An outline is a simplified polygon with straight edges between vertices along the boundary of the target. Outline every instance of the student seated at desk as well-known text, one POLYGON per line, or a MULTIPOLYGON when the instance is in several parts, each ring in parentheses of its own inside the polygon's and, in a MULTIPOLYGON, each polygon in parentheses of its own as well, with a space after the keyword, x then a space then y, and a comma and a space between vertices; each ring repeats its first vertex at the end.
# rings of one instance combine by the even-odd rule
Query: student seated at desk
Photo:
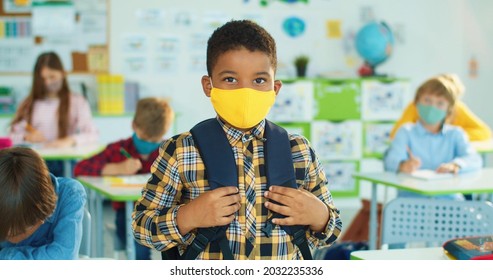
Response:
MULTIPOLYGON (((82 161, 76 164, 74 171, 75 176, 86 175, 93 176, 116 175, 128 175, 150 173, 151 166, 158 155, 158 149, 164 136, 170 127, 174 116, 173 111, 166 100, 152 97, 139 100, 132 125, 134 133, 130 138, 111 143, 100 153, 88 159, 82 161)), ((113 202, 113 207, 116 212, 116 229, 118 237, 122 245, 126 243, 126 221, 124 203, 118 202, 113 202)), ((150 249, 140 244, 136 243, 136 259, 150 259, 150 249)))
MULTIPOLYGON (((419 114, 418 122, 405 124, 399 129, 384 158, 384 166, 387 171, 409 173, 419 169, 430 169, 440 173, 459 173, 479 170, 482 166, 482 159, 470 143, 462 128, 445 123, 445 118, 453 112, 457 97, 454 86, 449 79, 438 76, 429 79, 420 86, 416 93, 414 102, 419 114)), ((461 194, 440 197, 464 200, 463 194, 461 194)), ((416 196, 418 195, 403 191, 399 191, 397 196, 416 196)))
MULTIPOLYGON (((27 143, 36 144, 41 144, 46 147, 60 148, 77 145, 84 145, 98 142, 98 130, 93 123, 89 104, 83 96, 71 92, 61 60, 55 52, 49 52, 39 55, 35 65, 32 80, 31 92, 20 105, 11 123, 10 134, 14 145, 27 143)), ((63 161, 49 160, 47 164, 50 172, 57 176, 63 176, 63 161)))
POLYGON ((35 151, 24 147, 14 147, 0 150, 0 209, 2 217, 0 219, 0 260, 13 259, 42 259, 46 260, 67 259, 77 259, 82 236, 82 223, 84 207, 86 200, 86 194, 84 188, 78 181, 67 178, 58 178, 50 174, 44 162, 35 151))
MULTIPOLYGON (((465 93, 465 88, 462 82, 458 76, 454 74, 442 74, 435 77, 445 78, 451 83, 450 88, 453 91, 456 98, 455 104, 450 112, 445 119, 445 123, 461 127, 468 136, 470 141, 483 141, 492 139, 492 132, 488 125, 485 123, 478 117, 459 99, 465 93)), ((404 124, 408 122, 416 123, 419 118, 418 110, 416 106, 416 102, 411 102, 405 109, 400 119, 396 123, 391 131, 390 138, 394 138, 399 128, 404 124)))

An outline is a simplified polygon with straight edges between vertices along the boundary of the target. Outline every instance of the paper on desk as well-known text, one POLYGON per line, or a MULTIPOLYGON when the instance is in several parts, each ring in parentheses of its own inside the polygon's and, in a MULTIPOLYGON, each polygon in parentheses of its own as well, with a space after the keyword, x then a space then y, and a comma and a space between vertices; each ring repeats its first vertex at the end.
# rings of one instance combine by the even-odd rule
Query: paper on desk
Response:
POLYGON ((152 175, 148 173, 146 174, 131 175, 125 176, 105 176, 104 178, 105 182, 109 183, 113 187, 144 187, 148 180, 151 176, 152 175))
POLYGON ((410 174, 409 175, 415 178, 425 180, 436 180, 453 178, 455 176, 451 173, 438 173, 433 170, 425 169, 421 170, 419 170, 415 171, 410 174))

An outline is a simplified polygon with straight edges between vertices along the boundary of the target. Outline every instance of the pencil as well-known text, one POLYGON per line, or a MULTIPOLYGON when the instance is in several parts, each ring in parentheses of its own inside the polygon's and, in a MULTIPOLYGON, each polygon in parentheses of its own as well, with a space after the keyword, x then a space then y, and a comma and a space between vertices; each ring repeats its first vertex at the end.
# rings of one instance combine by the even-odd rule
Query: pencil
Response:
POLYGON ((120 153, 126 157, 127 158, 132 158, 132 157, 122 146, 120 149, 120 153))
POLYGON ((34 127, 30 124, 28 122, 26 125, 26 131, 30 132, 30 133, 35 131, 34 127))

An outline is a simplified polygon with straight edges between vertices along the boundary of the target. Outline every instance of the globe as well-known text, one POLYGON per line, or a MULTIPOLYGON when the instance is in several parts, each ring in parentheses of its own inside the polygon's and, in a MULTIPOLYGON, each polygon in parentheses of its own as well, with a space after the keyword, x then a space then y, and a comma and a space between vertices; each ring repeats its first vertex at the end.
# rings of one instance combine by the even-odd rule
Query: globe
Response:
POLYGON ((370 22, 361 28, 356 35, 355 42, 356 49, 358 53, 365 61, 371 69, 374 75, 374 68, 388 59, 392 53, 394 42, 394 38, 391 29, 383 22, 370 22))

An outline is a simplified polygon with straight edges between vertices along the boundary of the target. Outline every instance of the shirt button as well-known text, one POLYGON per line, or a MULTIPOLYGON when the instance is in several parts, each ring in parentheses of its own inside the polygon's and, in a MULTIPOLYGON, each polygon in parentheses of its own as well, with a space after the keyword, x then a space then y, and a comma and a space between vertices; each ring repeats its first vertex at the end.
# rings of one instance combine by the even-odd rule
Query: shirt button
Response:
POLYGON ((253 236, 249 236, 251 237, 248 237, 248 241, 253 244, 255 244, 255 238, 253 236))
POLYGON ((252 162, 252 157, 250 156, 245 156, 245 161, 250 162, 252 162))

